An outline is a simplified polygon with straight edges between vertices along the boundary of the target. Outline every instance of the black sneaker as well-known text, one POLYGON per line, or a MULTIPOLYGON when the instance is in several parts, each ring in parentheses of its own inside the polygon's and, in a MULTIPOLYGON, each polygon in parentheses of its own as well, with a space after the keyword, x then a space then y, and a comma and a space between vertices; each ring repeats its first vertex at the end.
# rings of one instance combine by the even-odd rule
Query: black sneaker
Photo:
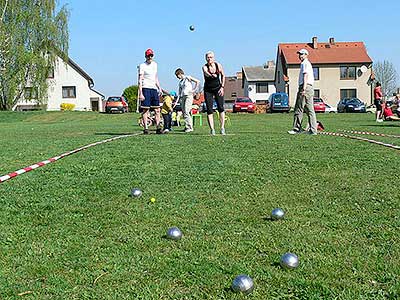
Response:
POLYGON ((162 132, 161 128, 157 128, 156 130, 156 134, 162 134, 162 132))
POLYGON ((149 130, 148 129, 144 129, 143 132, 143 134, 149 134, 149 130))

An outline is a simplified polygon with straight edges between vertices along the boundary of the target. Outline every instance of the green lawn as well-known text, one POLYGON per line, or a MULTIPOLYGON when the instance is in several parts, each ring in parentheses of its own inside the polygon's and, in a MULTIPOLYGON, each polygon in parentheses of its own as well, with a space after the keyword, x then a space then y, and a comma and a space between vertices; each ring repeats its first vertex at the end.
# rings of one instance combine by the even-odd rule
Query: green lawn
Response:
MULTIPOLYGON (((400 240, 399 151, 359 141, 329 136, 287 135, 292 123, 293 114, 231 115, 232 125, 227 128, 228 136, 209 136, 206 125, 196 129, 193 134, 139 135, 96 146, 0 184, 0 299, 309 299, 400 299, 400 240), (243 273, 250 275, 255 283, 254 292, 246 297, 232 293, 230 286, 235 276, 243 273), (286 252, 294 252, 299 256, 300 264, 296 270, 286 271, 279 266, 279 257, 286 252), (178 226, 185 236, 179 242, 165 239, 165 231, 172 226, 178 226), (286 212, 286 220, 273 222, 267 218, 274 207, 282 207, 286 212), (132 199, 129 195, 131 187, 140 187, 144 192, 140 199, 132 199), (157 198, 155 203, 148 202, 151 197, 157 198)), ((136 114, 110 115, 91 113, 45 113, 41 112, 21 113, 1 112, 0 116, 1 136, 0 176, 7 173, 87 144, 121 134, 139 132, 136 114)), ((376 124, 372 115, 331 114, 318 116, 328 131, 349 130, 363 130, 400 135, 400 123, 376 124)), ((400 145, 400 138, 373 138, 400 145)))

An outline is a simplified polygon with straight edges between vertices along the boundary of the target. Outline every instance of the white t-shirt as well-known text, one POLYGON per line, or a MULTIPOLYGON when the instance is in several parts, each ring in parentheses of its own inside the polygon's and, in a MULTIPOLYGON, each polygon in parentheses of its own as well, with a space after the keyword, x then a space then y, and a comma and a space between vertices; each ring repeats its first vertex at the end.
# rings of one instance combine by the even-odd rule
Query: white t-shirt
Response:
POLYGON ((183 77, 185 78, 180 79, 179 84, 178 82, 179 92, 179 96, 187 96, 193 94, 192 77, 188 76, 183 77))
POLYGON ((304 59, 303 62, 302 61, 300 67, 299 82, 298 80, 299 86, 304 84, 304 74, 307 73, 308 75, 308 80, 307 84, 309 84, 313 85, 314 83, 314 77, 312 65, 308 59, 304 59))
POLYGON ((157 67, 157 63, 153 61, 149 64, 145 62, 139 65, 139 75, 143 75, 142 86, 142 88, 146 88, 157 89, 156 83, 157 67))

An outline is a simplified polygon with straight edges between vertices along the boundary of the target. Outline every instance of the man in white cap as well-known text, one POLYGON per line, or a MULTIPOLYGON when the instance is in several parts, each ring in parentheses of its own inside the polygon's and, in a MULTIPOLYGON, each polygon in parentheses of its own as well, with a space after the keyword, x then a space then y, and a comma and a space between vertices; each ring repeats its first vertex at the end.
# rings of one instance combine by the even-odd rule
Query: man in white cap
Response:
POLYGON ((308 115, 309 129, 308 134, 315 135, 317 134, 317 126, 316 115, 314 109, 313 99, 314 95, 314 77, 312 65, 308 59, 308 52, 306 49, 302 49, 297 52, 301 61, 299 79, 299 87, 296 100, 294 111, 294 118, 293 129, 287 132, 290 134, 297 134, 301 132, 302 127, 303 111, 308 115))

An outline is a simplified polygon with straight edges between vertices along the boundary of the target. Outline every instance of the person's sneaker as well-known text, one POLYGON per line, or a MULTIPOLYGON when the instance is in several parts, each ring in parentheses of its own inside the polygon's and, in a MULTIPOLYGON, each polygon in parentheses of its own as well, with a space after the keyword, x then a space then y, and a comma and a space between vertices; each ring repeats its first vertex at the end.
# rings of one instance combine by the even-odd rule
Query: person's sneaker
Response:
POLYGON ((214 129, 211 129, 210 131, 210 135, 211 135, 215 136, 216 134, 214 129))
POLYGON ((186 133, 194 132, 193 131, 193 129, 190 129, 188 128, 183 131, 186 133))
POLYGON ((148 129, 144 129, 143 132, 143 134, 149 134, 149 130, 148 129))
POLYGON ((220 131, 221 135, 226 135, 225 129, 223 128, 222 127, 220 131))
POLYGON ((169 129, 164 129, 163 132, 165 134, 169 133, 169 129))
POLYGON ((156 134, 162 134, 161 128, 157 128, 156 130, 156 134))
POLYGON ((383 119, 377 119, 376 122, 381 123, 379 122, 383 122, 383 119))
POLYGON ((300 132, 295 130, 292 130, 288 131, 288 134, 295 135, 295 134, 299 134, 300 132))

